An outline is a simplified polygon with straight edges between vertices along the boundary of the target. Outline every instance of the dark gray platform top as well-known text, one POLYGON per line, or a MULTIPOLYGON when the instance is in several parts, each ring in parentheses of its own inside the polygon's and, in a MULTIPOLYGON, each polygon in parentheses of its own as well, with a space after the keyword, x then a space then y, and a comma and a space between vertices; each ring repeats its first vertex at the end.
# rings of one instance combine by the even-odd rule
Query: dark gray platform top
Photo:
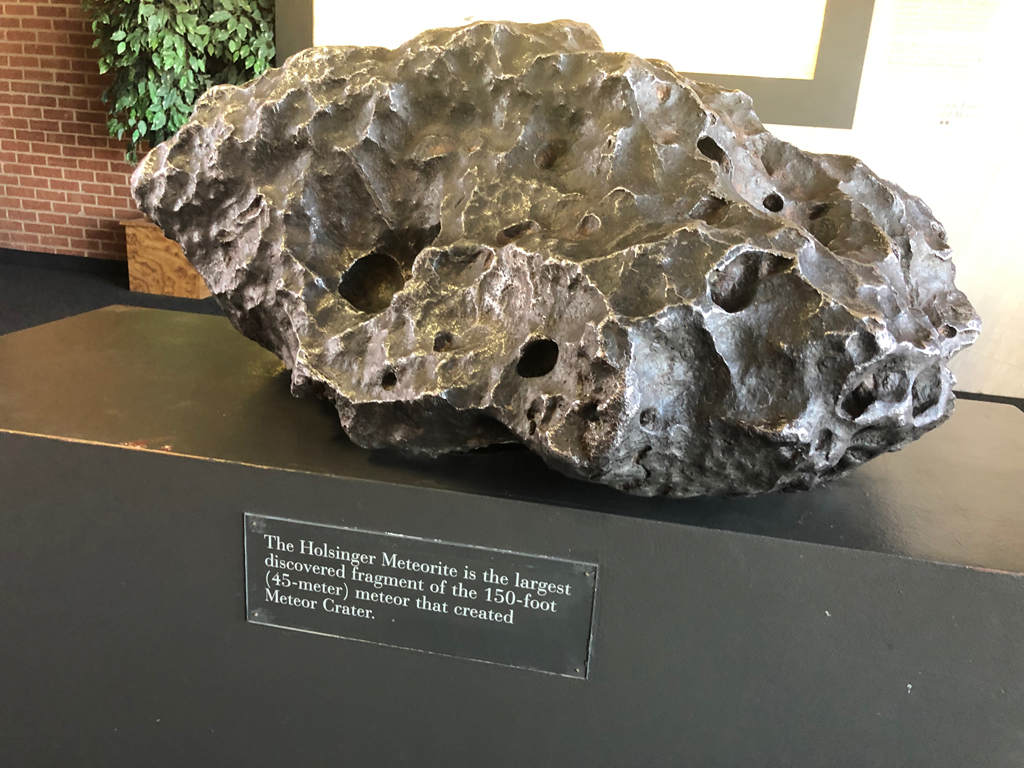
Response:
POLYGON ((960 400, 949 422, 902 451, 880 457, 828 487, 808 492, 748 498, 644 499, 567 478, 549 469, 525 448, 507 446, 429 460, 406 457, 396 451, 365 451, 351 444, 344 435, 331 405, 290 396, 288 373, 276 357, 239 335, 224 318, 148 309, 111 307, 0 337, 0 430, 259 466, 543 503, 1005 571, 1024 573, 1024 414, 1010 406, 960 400))

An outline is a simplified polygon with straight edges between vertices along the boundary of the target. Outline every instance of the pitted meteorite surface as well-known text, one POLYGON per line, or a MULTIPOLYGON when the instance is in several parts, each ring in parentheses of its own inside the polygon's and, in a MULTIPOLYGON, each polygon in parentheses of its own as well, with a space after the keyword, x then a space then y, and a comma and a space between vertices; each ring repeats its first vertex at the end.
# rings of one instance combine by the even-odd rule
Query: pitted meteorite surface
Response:
POLYGON ((591 28, 571 21, 539 25, 488 23, 426 32, 397 50, 347 47, 310 48, 243 87, 218 86, 203 96, 190 123, 149 154, 132 179, 139 206, 180 243, 238 329, 280 355, 292 371, 293 388, 332 398, 348 434, 357 444, 433 454, 519 439, 564 473, 645 495, 743 494, 810 486, 911 441, 948 418, 953 402, 947 359, 977 336, 981 322, 954 282, 946 235, 925 204, 850 157, 807 154, 764 131, 745 94, 690 81, 662 62, 604 51, 591 28))

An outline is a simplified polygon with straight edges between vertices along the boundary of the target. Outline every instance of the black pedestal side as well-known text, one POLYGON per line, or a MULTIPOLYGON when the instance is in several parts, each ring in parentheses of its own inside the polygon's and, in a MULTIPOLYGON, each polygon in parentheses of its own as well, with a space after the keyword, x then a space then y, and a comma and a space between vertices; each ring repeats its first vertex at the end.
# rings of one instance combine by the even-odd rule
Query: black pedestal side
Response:
POLYGON ((1024 761, 1024 416, 1008 406, 960 402, 950 423, 899 453, 880 458, 827 489, 755 499, 640 500, 560 478, 522 451, 502 450, 423 462, 357 450, 344 441, 320 403, 291 400, 277 364, 216 319, 141 310, 104 310, 0 339, 0 765, 692 766, 1021 766, 1024 761), (242 513, 257 513, 600 563, 590 678, 581 680, 253 625, 245 622, 242 513))

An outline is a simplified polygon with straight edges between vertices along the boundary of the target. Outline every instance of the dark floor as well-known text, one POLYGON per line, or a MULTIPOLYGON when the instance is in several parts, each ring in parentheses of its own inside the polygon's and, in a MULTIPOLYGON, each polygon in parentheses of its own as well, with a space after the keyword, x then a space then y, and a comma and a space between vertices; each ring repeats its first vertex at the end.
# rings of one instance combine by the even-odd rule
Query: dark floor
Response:
MULTIPOLYGON (((111 305, 120 304, 210 314, 223 314, 214 299, 195 300, 136 293, 129 290, 126 263, 13 251, 0 248, 0 335, 111 305)), ((1024 411, 1024 400, 971 393, 956 392, 962 398, 1012 404, 1024 411)))
POLYGON ((0 335, 111 305, 119 304, 212 314, 222 314, 214 299, 195 300, 136 293, 128 290, 126 262, 104 262, 73 257, 30 254, 0 249, 0 335))

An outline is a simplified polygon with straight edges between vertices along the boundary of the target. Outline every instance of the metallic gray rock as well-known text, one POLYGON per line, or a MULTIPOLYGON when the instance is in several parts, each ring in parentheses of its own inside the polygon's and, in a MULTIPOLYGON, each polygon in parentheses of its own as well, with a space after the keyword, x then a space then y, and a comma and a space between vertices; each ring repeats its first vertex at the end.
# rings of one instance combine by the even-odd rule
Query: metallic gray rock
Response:
POLYGON ((945 232, 925 204, 849 157, 808 154, 764 131, 745 94, 687 80, 665 63, 604 51, 591 28, 571 21, 540 25, 489 23, 426 32, 398 49, 339 47, 309 49, 241 88, 222 85, 203 96, 190 123, 148 155, 131 180, 138 205, 181 244, 239 330, 279 354, 292 371, 293 390, 329 396, 356 444, 434 454, 516 439, 568 474, 643 495, 745 494, 813 486, 883 452, 899 448, 949 417, 953 403, 948 359, 980 332, 980 319, 956 287, 945 232))

